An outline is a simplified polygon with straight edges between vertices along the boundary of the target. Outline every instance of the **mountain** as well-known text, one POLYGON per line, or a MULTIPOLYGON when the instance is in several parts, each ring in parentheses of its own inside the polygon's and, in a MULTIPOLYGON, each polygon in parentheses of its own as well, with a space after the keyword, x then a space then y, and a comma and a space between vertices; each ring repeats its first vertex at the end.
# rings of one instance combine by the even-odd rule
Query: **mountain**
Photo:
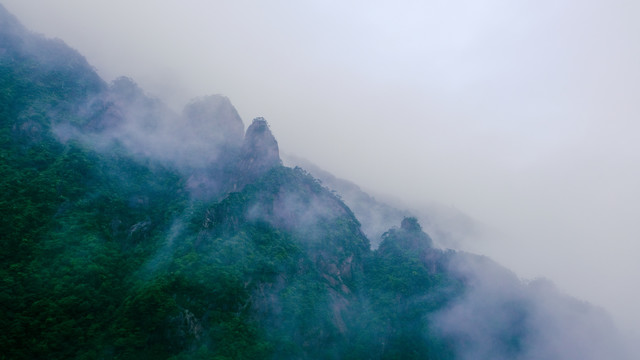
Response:
POLYGON ((379 237, 375 251, 357 216, 338 195, 300 167, 283 167, 278 144, 265 119, 257 118, 246 128, 228 98, 217 94, 194 100, 177 114, 125 77, 106 84, 80 54, 62 42, 31 33, 0 6, 0 303, 4 312, 0 319, 0 359, 349 359, 488 359, 584 359, 623 358, 625 352, 605 311, 563 295, 545 281, 525 283, 489 259, 436 247, 416 218, 404 216, 379 237))
POLYGON ((308 161, 288 154, 285 158, 285 163, 295 166, 302 167, 315 177, 321 181, 323 185, 337 193, 341 198, 352 210, 356 215, 361 224, 362 230, 371 241, 373 247, 376 248, 381 240, 382 235, 392 227, 398 225, 403 218, 411 216, 410 212, 401 210, 380 201, 375 198, 364 191, 357 185, 351 182, 339 178, 308 161))
POLYGON ((490 231, 470 217, 454 208, 435 203, 423 204, 419 207, 409 208, 400 204, 392 199, 382 201, 364 191, 357 185, 347 180, 341 179, 326 171, 309 161, 298 157, 288 154, 283 157, 286 164, 301 167, 320 180, 324 186, 336 192, 341 198, 353 211, 361 223, 362 229, 371 241, 372 247, 377 248, 383 234, 390 228, 397 225, 406 217, 418 217, 427 232, 433 237, 436 244, 442 247, 457 249, 463 249, 471 242, 488 236, 490 231))

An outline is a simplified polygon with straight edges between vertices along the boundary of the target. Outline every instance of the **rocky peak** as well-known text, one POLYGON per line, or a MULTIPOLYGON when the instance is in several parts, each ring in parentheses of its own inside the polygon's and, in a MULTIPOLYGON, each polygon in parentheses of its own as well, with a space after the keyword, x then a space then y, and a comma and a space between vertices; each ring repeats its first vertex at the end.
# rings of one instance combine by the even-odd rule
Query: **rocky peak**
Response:
POLYGON ((415 217, 406 217, 402 220, 401 225, 401 229, 406 231, 409 232, 421 232, 422 228, 415 217))
POLYGON ((248 128, 245 134, 240 163, 241 170, 249 175, 259 175, 278 165, 282 164, 279 154, 278 144, 275 138, 271 132, 265 118, 259 117, 254 119, 252 123, 248 128))
POLYGON ((185 106, 183 114, 190 127, 201 136, 210 140, 221 146, 241 147, 244 134, 244 125, 237 111, 226 96, 218 95, 212 95, 197 99, 185 106))
POLYGON ((129 77, 122 76, 112 81, 110 85, 110 91, 112 96, 116 98, 122 102, 132 102, 135 100, 144 96, 143 90, 129 77))
MULTIPOLYGON (((84 130, 91 132, 102 132, 106 130, 115 130, 123 127, 127 123, 129 128, 125 130, 130 138, 134 132, 132 128, 138 126, 145 131, 145 135, 149 135, 148 132, 156 127, 163 115, 164 106, 159 100, 148 97, 144 92, 130 77, 119 77, 111 82, 107 90, 90 100, 85 108, 87 121, 83 126, 84 130)), ((137 144, 144 140, 137 139, 137 144)))
POLYGON ((385 252, 389 251, 392 248, 397 248, 403 251, 415 252, 419 252, 432 249, 432 240, 422 229, 416 218, 412 217, 405 217, 401 223, 401 227, 391 229, 382 236, 382 242, 379 248, 380 251, 385 252))

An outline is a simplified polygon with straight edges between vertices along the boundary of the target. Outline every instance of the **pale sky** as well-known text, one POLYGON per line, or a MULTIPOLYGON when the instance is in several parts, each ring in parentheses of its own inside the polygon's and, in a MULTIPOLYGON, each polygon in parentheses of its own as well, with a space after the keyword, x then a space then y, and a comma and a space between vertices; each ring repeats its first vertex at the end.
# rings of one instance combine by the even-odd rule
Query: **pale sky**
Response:
POLYGON ((378 193, 390 194, 413 206, 433 201, 457 208, 502 234, 492 239, 469 239, 466 249, 491 256, 524 278, 549 277, 565 292, 608 309, 624 329, 632 330, 640 339, 640 284, 639 237, 640 219, 640 2, 633 0, 525 0, 353 1, 57 0, 3 0, 3 4, 29 28, 50 37, 58 37, 81 52, 107 81, 122 75, 130 76, 144 88, 179 110, 192 97, 220 93, 229 97, 247 124, 257 115, 267 118, 283 152, 306 158, 331 172, 378 193))

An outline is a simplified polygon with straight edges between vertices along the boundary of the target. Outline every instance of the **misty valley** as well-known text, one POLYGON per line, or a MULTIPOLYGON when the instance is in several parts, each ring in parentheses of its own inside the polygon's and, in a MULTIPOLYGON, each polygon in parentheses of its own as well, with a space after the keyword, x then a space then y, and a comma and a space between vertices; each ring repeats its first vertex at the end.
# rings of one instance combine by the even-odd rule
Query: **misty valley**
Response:
POLYGON ((0 305, 0 359, 604 359, 625 359, 629 355, 613 322, 603 309, 563 294, 549 280, 524 281, 489 258, 442 247, 425 231, 417 216, 381 203, 358 188, 324 173, 324 183, 314 175, 323 171, 284 166, 278 143, 266 120, 259 117, 245 124, 228 98, 217 94, 192 100, 179 113, 145 92, 131 78, 121 77, 107 84, 82 55, 59 40, 32 33, 0 5, 0 305))

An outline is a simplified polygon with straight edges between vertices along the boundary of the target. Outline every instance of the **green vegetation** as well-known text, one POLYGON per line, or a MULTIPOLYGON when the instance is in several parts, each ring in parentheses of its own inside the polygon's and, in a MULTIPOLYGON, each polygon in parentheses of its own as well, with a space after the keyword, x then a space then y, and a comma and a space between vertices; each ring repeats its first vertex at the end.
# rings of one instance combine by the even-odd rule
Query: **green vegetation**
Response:
MULTIPOLYGON (((144 121, 143 129, 153 129, 153 117, 165 108, 145 98, 130 80, 120 80, 119 87, 135 91, 136 100, 121 108, 110 89, 79 54, 59 41, 51 41, 27 32, 0 6, 0 120, 0 359, 382 359, 454 359, 458 349, 472 342, 464 336, 447 336, 435 325, 435 315, 451 307, 470 292, 469 279, 449 269, 456 253, 435 249, 415 218, 407 218, 384 234, 378 250, 372 250, 353 212, 333 193, 302 169, 281 166, 276 142, 263 119, 255 125, 254 144, 229 143, 217 148, 216 162, 200 168, 189 168, 200 162, 172 163, 171 156, 159 160, 141 150, 133 156, 115 136, 100 144, 122 121, 144 121), (126 117, 121 113, 138 106, 145 118, 126 117)), ((508 325, 496 340, 515 358, 527 335, 525 302, 508 302, 508 325)), ((233 117, 233 131, 240 129, 236 112, 225 98, 223 113, 233 117)), ((205 139, 226 138, 218 133, 205 139)), ((205 110, 199 115, 206 122, 205 110)))
MULTIPOLYGON (((99 136, 110 124, 100 122, 105 110, 106 86, 79 55, 59 41, 52 42, 24 31, 0 31, 8 46, 0 58, 0 235, 0 300, 5 314, 0 319, 0 359, 164 359, 347 358, 404 358, 419 354, 436 354, 442 346, 425 335, 420 317, 441 306, 444 301, 434 294, 452 286, 439 271, 429 271, 421 253, 439 253, 431 248, 429 238, 418 229, 390 231, 378 252, 372 252, 355 216, 341 200, 302 169, 292 169, 277 165, 263 173, 251 173, 250 179, 224 165, 224 183, 248 184, 237 191, 201 199, 190 194, 186 184, 189 175, 148 158, 134 157, 116 143, 99 151, 77 136, 56 136, 56 129, 99 136), (417 248, 402 243, 407 235, 417 248), (409 327, 402 323, 412 318, 409 327)), ((229 158, 219 160, 228 163, 238 151, 231 148, 229 158)))

